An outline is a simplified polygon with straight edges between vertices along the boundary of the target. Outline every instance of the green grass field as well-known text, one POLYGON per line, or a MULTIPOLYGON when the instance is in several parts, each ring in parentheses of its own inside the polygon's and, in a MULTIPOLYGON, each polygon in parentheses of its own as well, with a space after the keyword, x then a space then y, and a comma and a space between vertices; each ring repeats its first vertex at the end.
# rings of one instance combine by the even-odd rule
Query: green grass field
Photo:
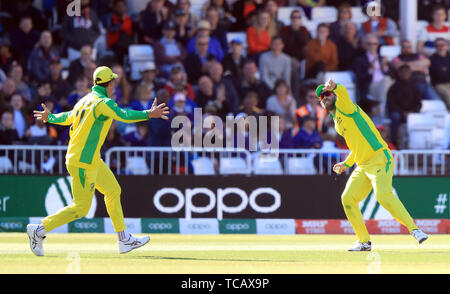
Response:
POLYGON ((248 235, 215 235, 209 236, 193 235, 152 235, 150 243, 132 252, 122 255, 117 254, 117 236, 112 234, 50 234, 45 242, 46 257, 36 257, 30 252, 28 238, 25 233, 0 233, 0 274, 13 273, 127 273, 189 274, 206 273, 232 274, 282 273, 353 273, 357 274, 376 273, 450 273, 450 235, 433 235, 421 246, 409 235, 372 235, 373 252, 346 252, 347 248, 354 244, 355 238, 351 235, 300 235, 278 236, 248 235))

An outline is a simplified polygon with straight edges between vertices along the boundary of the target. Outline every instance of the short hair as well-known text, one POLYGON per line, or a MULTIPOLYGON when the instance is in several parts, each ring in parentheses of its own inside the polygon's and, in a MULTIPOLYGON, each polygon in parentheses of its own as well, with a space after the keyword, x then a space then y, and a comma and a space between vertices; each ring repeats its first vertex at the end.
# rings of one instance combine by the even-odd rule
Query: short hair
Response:
POLYGON ((438 4, 432 7, 432 16, 436 11, 440 10, 442 10, 446 11, 446 8, 442 5, 438 4))
POLYGON ((176 66, 172 67, 172 68, 170 72, 170 75, 178 74, 178 73, 183 71, 181 67, 179 66, 176 66))
POLYGON ((447 45, 447 40, 442 37, 439 37, 435 39, 435 43, 439 41, 442 41, 446 43, 447 45))
POLYGON ((321 23, 317 26, 317 30, 318 30, 323 27, 328 29, 329 30, 330 30, 329 25, 326 23, 321 23))
POLYGON ((344 9, 350 9, 350 18, 352 18, 352 16, 351 5, 347 2, 343 2, 345 3, 340 4, 338 8, 338 18, 339 16, 344 9))
POLYGON ((30 15, 26 14, 22 16, 21 15, 19 22, 21 22, 26 19, 30 19, 31 22, 33 22, 32 17, 30 15))
POLYGON ((97 82, 96 80, 95 85, 100 86, 104 88, 107 88, 111 82, 112 80, 109 81, 104 83, 97 83, 97 82))
POLYGON ((256 67, 256 61, 250 58, 248 58, 244 60, 242 66, 243 67, 247 65, 248 64, 255 64, 256 67))
POLYGON ((0 117, 1 117, 5 114, 8 113, 12 115, 14 119, 14 112, 11 107, 6 108, 3 112, 2 112, 0 117))
POLYGON ((276 40, 281 40, 284 44, 284 42, 281 36, 280 35, 276 35, 272 37, 271 43, 272 43, 276 40))
POLYGON ((314 117, 310 115, 307 115, 302 118, 303 123, 302 124, 306 122, 307 121, 312 121, 316 122, 317 121, 314 117))
POLYGON ((350 21, 346 21, 341 27, 341 33, 343 33, 346 29, 348 25, 352 25, 355 29, 357 33, 358 32, 358 28, 356 24, 354 22, 350 21))
POLYGON ((265 13, 269 14, 270 13, 266 10, 262 8, 259 8, 256 12, 256 13, 258 16, 264 13, 265 13))
POLYGON ((256 97, 254 98, 259 99, 259 96, 257 92, 255 91, 250 91, 245 95, 244 99, 248 97, 256 97))
POLYGON ((410 71, 411 71, 411 67, 407 64, 405 64, 401 65, 398 69, 398 72, 407 70, 410 71))
POLYGON ((290 14, 290 17, 291 19, 294 13, 299 13, 302 17, 301 12, 299 9, 295 9, 293 10, 292 10, 290 14))
POLYGON ((214 11, 218 12, 218 8, 215 6, 212 5, 208 7, 206 11, 206 13, 211 12, 209 11, 214 11))
POLYGON ((281 85, 283 85, 288 88, 289 91, 289 86, 286 80, 282 79, 278 79, 275 81, 274 88, 273 87, 274 91, 281 85))
POLYGON ((375 33, 372 33, 365 35, 363 41, 365 43, 369 40, 367 39, 374 38, 378 41, 378 39, 377 35, 375 33))

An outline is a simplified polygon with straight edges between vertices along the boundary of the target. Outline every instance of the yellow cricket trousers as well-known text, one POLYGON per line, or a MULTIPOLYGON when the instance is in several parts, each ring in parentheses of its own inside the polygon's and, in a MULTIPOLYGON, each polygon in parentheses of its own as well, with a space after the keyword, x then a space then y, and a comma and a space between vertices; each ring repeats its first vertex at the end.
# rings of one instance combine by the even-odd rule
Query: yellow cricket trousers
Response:
POLYGON ((60 226, 86 216, 91 206, 93 196, 96 189, 104 195, 105 204, 113 225, 116 232, 120 232, 126 229, 120 199, 121 189, 113 173, 102 160, 98 169, 85 169, 67 165, 67 169, 71 177, 71 186, 73 198, 73 203, 60 210, 55 214, 47 217, 42 222, 45 230, 49 232, 60 226))
POLYGON ((374 193, 378 201, 385 209, 389 211, 394 218, 403 225, 407 227, 410 232, 418 228, 413 220, 399 199, 393 194, 392 182, 394 163, 392 156, 389 150, 383 149, 374 154, 365 164, 360 164, 352 173, 347 183, 344 191, 342 195, 342 202, 345 213, 357 236, 359 242, 366 242, 370 240, 369 234, 365 225, 358 203, 366 198, 372 189, 374 189, 374 193))

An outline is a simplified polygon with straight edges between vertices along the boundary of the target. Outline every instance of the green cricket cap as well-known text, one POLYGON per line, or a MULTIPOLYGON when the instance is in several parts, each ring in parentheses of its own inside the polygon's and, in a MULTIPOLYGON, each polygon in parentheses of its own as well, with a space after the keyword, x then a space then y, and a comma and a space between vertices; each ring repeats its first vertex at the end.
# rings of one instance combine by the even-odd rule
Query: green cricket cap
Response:
POLYGON ((321 85, 319 85, 316 89, 316 96, 319 97, 320 97, 320 95, 325 87, 323 84, 321 85))
POLYGON ((109 67, 105 66, 101 66, 96 69, 93 74, 93 80, 94 84, 99 84, 106 83, 114 79, 118 78, 118 75, 112 72, 112 71, 109 67))

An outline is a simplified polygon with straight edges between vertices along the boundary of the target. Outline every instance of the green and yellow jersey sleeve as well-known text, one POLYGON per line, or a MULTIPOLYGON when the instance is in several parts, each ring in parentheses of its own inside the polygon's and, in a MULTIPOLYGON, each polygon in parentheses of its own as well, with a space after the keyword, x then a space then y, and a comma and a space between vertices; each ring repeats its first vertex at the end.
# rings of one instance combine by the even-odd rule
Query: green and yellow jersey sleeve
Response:
POLYGON ((98 168, 101 161, 100 152, 113 120, 116 120, 127 123, 131 123, 148 120, 148 111, 140 111, 128 110, 120 108, 115 101, 107 97, 107 93, 104 87, 94 86, 91 93, 82 98, 74 107, 71 111, 55 114, 50 114, 48 118, 48 122, 62 125, 71 125, 70 130, 70 139, 66 156, 66 164, 86 169, 91 169, 98 168))
POLYGON ((354 113, 357 109, 356 106, 350 98, 348 93, 346 89, 343 85, 337 84, 336 88, 333 91, 336 95, 337 98, 336 105, 337 110, 343 113, 350 115, 354 113))
POLYGON ((97 117, 101 115, 112 119, 127 123, 133 123, 147 120, 149 119, 147 110, 142 111, 138 111, 125 109, 119 107, 115 101, 109 98, 105 98, 96 105, 94 112, 97 117))
POLYGON ((375 153, 384 149, 388 149, 386 142, 383 139, 370 118, 358 105, 352 102, 346 89, 343 85, 338 84, 333 91, 336 95, 336 111, 333 117, 335 124, 335 128, 338 133, 343 136, 351 152, 343 163, 348 167, 352 167, 355 163, 362 164, 372 157, 375 153))
POLYGON ((74 120, 75 116, 74 116, 72 111, 67 111, 69 112, 64 112, 56 114, 54 114, 50 113, 48 116, 48 122, 54 124, 62 125, 67 126, 72 124, 74 120))

